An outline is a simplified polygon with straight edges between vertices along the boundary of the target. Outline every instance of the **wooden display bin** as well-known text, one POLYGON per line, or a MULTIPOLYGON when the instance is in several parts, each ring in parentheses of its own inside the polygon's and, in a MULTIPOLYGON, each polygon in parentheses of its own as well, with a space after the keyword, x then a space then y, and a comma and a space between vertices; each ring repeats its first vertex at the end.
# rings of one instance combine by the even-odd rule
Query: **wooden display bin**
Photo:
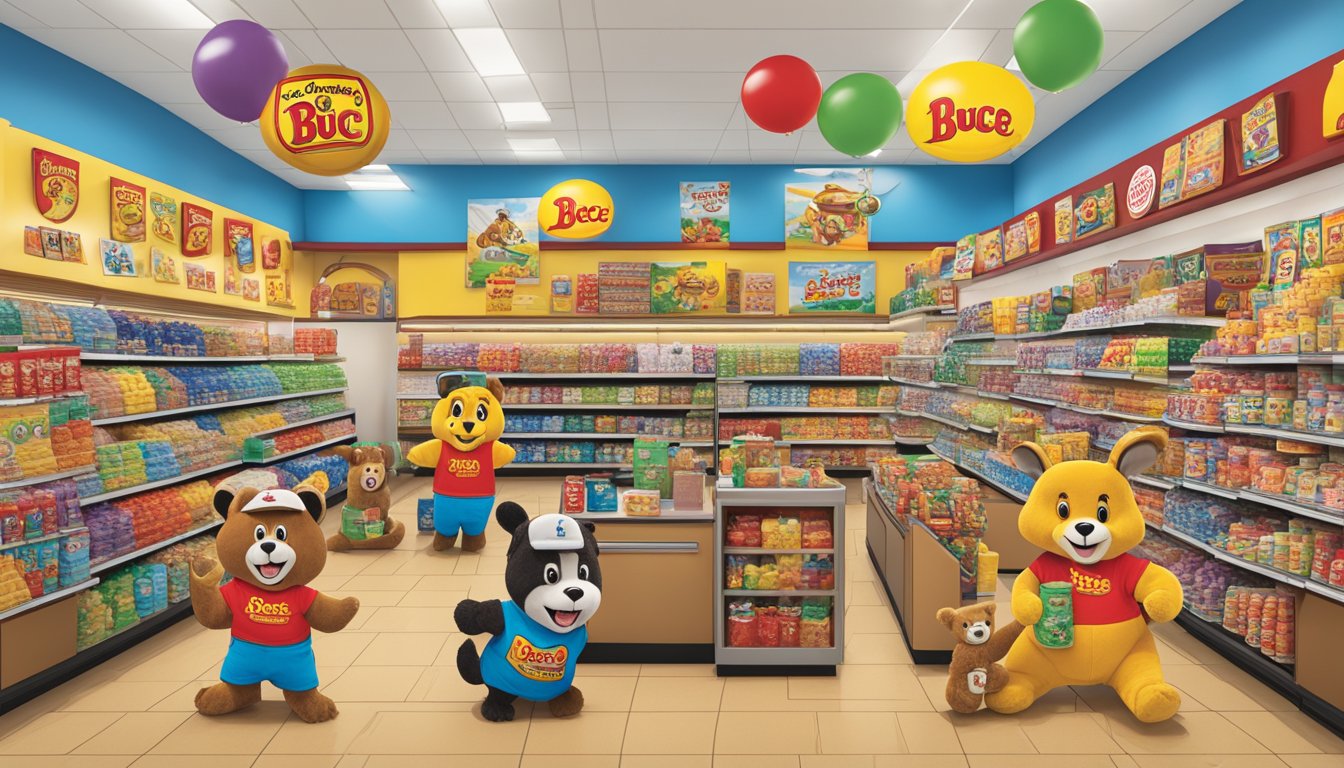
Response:
POLYGON ((77 595, 33 609, 0 623, 0 689, 7 688, 74 656, 76 652, 77 622, 77 595))
POLYGON ((934 618, 939 608, 961 606, 962 573, 959 562, 928 529, 914 521, 908 526, 899 521, 870 483, 865 480, 865 495, 867 507, 867 540, 869 555, 895 611, 904 638, 913 660, 921 664, 946 664, 950 661, 954 640, 950 632, 934 618))
POLYGON ((1022 504, 994 490, 985 483, 981 483, 980 488, 985 511, 987 526, 982 540, 990 550, 999 553, 999 573, 1015 573, 1027 568, 1041 552, 1040 548, 1026 541, 1019 532, 1018 519, 1022 504))
POLYGON ((1339 641, 1344 635, 1344 605, 1309 592, 1300 601, 1296 618, 1296 682, 1302 689, 1338 709, 1344 709, 1344 670, 1340 662, 1339 641))

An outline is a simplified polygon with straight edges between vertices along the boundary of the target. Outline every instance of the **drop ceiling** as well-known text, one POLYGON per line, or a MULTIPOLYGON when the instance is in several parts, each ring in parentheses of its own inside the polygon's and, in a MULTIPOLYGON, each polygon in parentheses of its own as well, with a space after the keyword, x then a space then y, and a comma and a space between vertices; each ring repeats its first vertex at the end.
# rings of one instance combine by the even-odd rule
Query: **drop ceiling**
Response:
MULTIPOLYGON (((790 135, 770 134, 749 125, 737 93, 744 73, 757 60, 776 53, 799 54, 817 68, 824 86, 853 71, 878 71, 908 95, 926 71, 957 60, 980 60, 1004 66, 1012 57, 1012 29, 1029 0, 750 0, 0 0, 0 21, 140 92, 250 160, 302 188, 346 188, 344 181, 310 176, 291 169, 266 150, 255 125, 238 125, 214 113, 195 93, 190 74, 192 53, 207 28, 225 19, 250 18, 274 30, 285 46, 292 67, 333 62, 367 73, 390 103, 395 125, 378 162, 392 164, 619 163, 626 164, 775 163, 835 163, 850 160, 828 146, 814 123, 790 135), (458 41, 461 30, 502 28, 523 73, 482 77, 458 41), (504 123, 499 104, 541 102, 550 122, 504 123)), ((1089 0, 1106 30, 1103 64, 1086 83, 1058 95, 1031 89, 1038 103, 1035 129, 1023 145, 995 162, 1009 162, 1133 73, 1236 4, 1240 0, 1089 0)), ((902 128, 873 162, 884 164, 940 162, 915 149, 902 128)))

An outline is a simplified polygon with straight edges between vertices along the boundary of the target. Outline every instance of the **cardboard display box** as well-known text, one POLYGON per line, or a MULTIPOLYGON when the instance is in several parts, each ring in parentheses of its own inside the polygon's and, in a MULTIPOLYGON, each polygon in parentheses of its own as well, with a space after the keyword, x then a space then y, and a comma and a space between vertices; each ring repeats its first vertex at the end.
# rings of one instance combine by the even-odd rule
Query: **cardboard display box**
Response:
POLYGON ((990 550, 1000 553, 999 572, 1016 572, 1026 569, 1041 552, 1039 548, 1023 539, 1018 529, 1018 518, 1022 504, 981 483, 981 491, 987 522, 987 528, 983 541, 990 550))
POLYGON ((74 656, 76 652, 77 618, 77 595, 31 610, 0 623, 0 688, 9 687, 74 656))

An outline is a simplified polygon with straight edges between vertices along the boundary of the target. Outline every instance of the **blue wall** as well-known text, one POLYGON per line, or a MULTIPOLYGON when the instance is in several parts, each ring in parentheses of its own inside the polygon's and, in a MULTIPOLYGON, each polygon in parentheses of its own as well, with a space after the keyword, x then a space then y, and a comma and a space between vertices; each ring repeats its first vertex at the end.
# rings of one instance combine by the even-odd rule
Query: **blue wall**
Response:
POLYGON ((1344 3, 1339 0, 1244 0, 1107 93, 1014 162, 1014 212, 1019 212, 1051 197, 1244 98, 1344 48, 1344 3))
MULTIPOLYGON (((614 166, 407 166, 396 167, 413 192, 356 192, 320 191, 308 192, 305 230, 313 240, 344 242, 462 242, 466 236, 466 205, 471 198, 540 196, 553 184, 571 178, 584 178, 600 183, 611 193, 616 207, 613 226, 598 239, 619 242, 675 242, 679 240, 679 181, 731 181, 732 240, 782 242, 784 185, 809 181, 790 166, 614 166)), ((875 172, 875 188, 900 183, 882 198, 883 208, 872 222, 872 241, 953 241, 974 228, 988 228, 1010 216, 1011 171, 1008 166, 883 166, 875 172)))
POLYGON ((0 25, 0 115, 16 126, 184 190, 205 199, 288 230, 294 239, 302 239, 304 193, 229 149, 151 100, 94 70, 6 26, 0 25))

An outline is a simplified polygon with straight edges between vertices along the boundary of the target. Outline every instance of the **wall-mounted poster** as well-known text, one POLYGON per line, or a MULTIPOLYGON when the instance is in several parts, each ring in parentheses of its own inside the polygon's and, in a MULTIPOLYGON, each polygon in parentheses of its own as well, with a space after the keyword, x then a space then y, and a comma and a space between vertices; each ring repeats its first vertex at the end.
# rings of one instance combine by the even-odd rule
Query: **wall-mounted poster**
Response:
POLYGON ((146 238, 146 191, 144 187, 113 177, 109 181, 110 195, 110 225, 111 239, 128 243, 143 242, 146 238))
POLYGON ((231 260, 225 259, 223 269, 223 282, 222 291, 224 295, 242 296, 241 275, 237 268, 231 260))
POLYGON ((34 226, 24 226, 24 242, 23 249, 25 254, 38 257, 43 257, 42 238, 41 233, 39 228, 34 226))
POLYGON ((281 268, 282 253, 281 244, 279 239, 271 237, 261 237, 261 243, 262 265, 263 270, 272 270, 281 268))
POLYGON ((838 262, 796 262, 790 261, 788 279, 789 314, 825 313, 874 314, 876 310, 876 261, 838 262))
POLYGON ((730 242, 730 225, 729 208, 730 182, 726 181, 711 182, 680 182, 680 217, 681 239, 683 243, 707 245, 730 242))
POLYGON ((79 233, 68 231, 62 231, 62 260, 66 262, 77 263, 85 263, 82 242, 82 237, 79 233))
POLYGON ((1034 254, 1039 252, 1041 248, 1041 224, 1039 212, 1031 211, 1026 214, 1024 221, 1026 227, 1027 241, 1027 250, 1028 254, 1034 254))
POLYGON ((967 280, 972 278, 974 274, 977 235, 969 234, 956 241, 952 280, 967 280))
POLYGON ((727 307, 727 286, 726 263, 717 261, 685 263, 655 263, 650 266, 650 312, 654 314, 666 314, 692 312, 723 313, 727 307))
POLYGON ((149 207, 152 218, 151 229, 158 239, 171 243, 177 243, 178 221, 178 206, 174 198, 159 192, 154 192, 149 195, 149 207))
POLYGON ((151 271, 153 278, 156 282, 171 284, 180 284, 181 280, 176 259, 171 255, 154 246, 151 250, 151 271))
POLYGON ((785 248, 818 248, 844 250, 866 250, 869 242, 869 218, 878 211, 881 202, 872 192, 872 169, 847 169, 832 172, 828 181, 804 182, 790 182, 785 189, 785 248))
POLYGON ((1182 200, 1203 194, 1221 186, 1224 172, 1224 146, 1225 120, 1219 119, 1190 133, 1185 141, 1185 171, 1181 196, 1182 200))
POLYGON ((209 255, 212 249, 213 229, 213 213, 210 209, 190 203, 183 202, 181 206, 182 224, 182 237, 181 254, 186 257, 196 257, 209 255))
POLYGON ((1279 160, 1282 156, 1279 137, 1278 117, 1276 95, 1272 93, 1262 98, 1247 112, 1241 116, 1241 139, 1239 173, 1246 174, 1257 171, 1279 160))
POLYGON ((974 272, 978 275, 1001 267, 1003 263, 1003 232, 1000 226, 977 235, 974 272))
POLYGON ((1186 139, 1183 138, 1180 142, 1167 147, 1164 151, 1163 160, 1160 177, 1158 204, 1159 209, 1165 208, 1181 200, 1182 181, 1184 177, 1185 161, 1186 139))
POLYGON ((100 239, 100 256, 104 275, 117 276, 136 277, 137 273, 133 253, 129 244, 107 239, 100 239))
POLYGON ((215 293, 217 289, 216 282, 216 273, 197 263, 186 262, 183 266, 185 271, 187 289, 215 293))
POLYGON ((1074 219, 1074 213, 1072 203, 1072 196, 1066 196, 1054 202, 1054 223, 1055 245, 1061 245, 1070 243, 1073 237, 1074 219))
POLYGON ((249 278, 242 279, 243 294, 243 298, 249 301, 260 302, 260 280, 249 278))
POLYGON ((289 270, 283 270, 280 274, 265 274, 266 305, 288 308, 293 308, 292 290, 291 279, 289 270))
POLYGON ((513 277, 518 284, 538 284, 540 279, 538 210, 540 198, 500 198, 468 201, 468 220, 466 274, 466 288, 485 288, 489 276, 513 277))
POLYGON ((747 272, 743 274, 741 308, 742 314, 765 315, 775 315, 776 303, 776 278, 774 273, 768 272, 747 272))
POLYGON ((32 151, 32 177, 36 205, 40 214, 51 222, 64 222, 73 215, 79 203, 79 162, 35 147, 32 151))
POLYGON ((1019 219, 1006 225, 1004 232, 1004 262, 1009 263, 1028 254, 1027 225, 1025 219, 1019 219))
POLYGON ((1075 226, 1074 239, 1079 240, 1114 227, 1116 222, 1114 186, 1111 182, 1100 188, 1080 195, 1074 211, 1075 226))
POLYGON ((42 253, 43 257, 49 260, 58 261, 64 261, 62 246, 61 230, 49 227, 40 227, 42 253))
POLYGON ((246 221, 228 218, 223 218, 223 224, 226 261, 234 263, 240 273, 253 273, 256 269, 253 234, 253 223, 246 221))

